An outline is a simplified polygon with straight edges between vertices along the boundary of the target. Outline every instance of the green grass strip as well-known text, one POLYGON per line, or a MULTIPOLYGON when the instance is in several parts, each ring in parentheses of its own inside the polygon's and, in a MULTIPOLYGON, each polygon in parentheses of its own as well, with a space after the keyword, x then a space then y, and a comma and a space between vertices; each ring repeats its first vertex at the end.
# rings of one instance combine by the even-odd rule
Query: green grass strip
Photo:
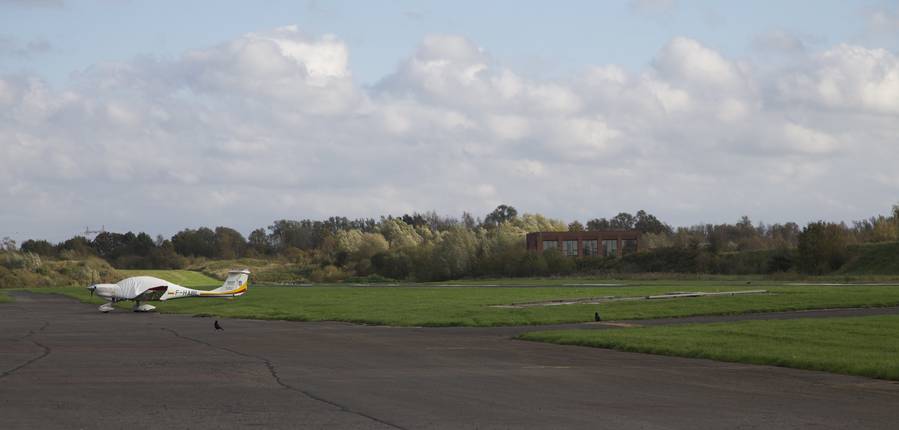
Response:
POLYGON ((784 320, 748 321, 729 323, 699 324, 604 330, 574 330, 534 332, 521 335, 521 339, 571 345, 577 345, 665 355, 815 370, 885 379, 899 380, 899 316, 885 316, 784 320))
MULTIPOLYGON (((593 287, 544 287, 522 288, 464 287, 357 287, 335 286, 295 287, 267 287, 252 285, 246 295, 232 300, 190 298, 152 303, 161 312, 209 315, 224 317, 310 321, 336 321, 399 326, 475 326, 538 325, 592 321, 594 312, 598 310, 605 319, 635 319, 830 308, 899 306, 899 286, 832 287, 812 286, 797 287, 779 286, 752 287, 769 289, 772 294, 612 302, 598 305, 583 304, 521 308, 497 308, 489 305, 608 296, 642 296, 680 291, 733 291, 747 288, 743 286, 722 286, 678 283, 674 285, 635 286, 611 288, 593 287)), ((88 302, 88 291, 83 288, 45 288, 31 291, 62 293, 88 302)), ((103 303, 95 297, 91 303, 103 303)))

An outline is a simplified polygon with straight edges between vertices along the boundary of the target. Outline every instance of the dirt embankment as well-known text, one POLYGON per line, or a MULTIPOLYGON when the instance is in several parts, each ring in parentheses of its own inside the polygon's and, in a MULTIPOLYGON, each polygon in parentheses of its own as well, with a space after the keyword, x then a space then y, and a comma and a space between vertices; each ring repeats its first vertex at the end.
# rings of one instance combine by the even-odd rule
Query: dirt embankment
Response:
POLYGON ((35 254, 12 251, 1 251, 0 256, 0 288, 19 288, 73 286, 86 286, 93 283, 108 282, 114 282, 120 279, 121 275, 110 265, 105 261, 96 257, 92 257, 76 260, 61 260, 45 259, 35 254))

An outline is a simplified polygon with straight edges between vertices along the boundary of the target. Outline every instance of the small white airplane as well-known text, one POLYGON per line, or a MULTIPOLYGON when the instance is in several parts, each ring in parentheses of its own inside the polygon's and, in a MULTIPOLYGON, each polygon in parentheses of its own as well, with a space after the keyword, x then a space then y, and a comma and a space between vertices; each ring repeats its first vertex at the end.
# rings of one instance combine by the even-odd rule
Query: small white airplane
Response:
POLYGON ((126 278, 115 284, 95 284, 87 287, 92 296, 96 294, 109 302, 98 307, 100 311, 105 313, 112 311, 116 302, 130 300, 135 302, 133 312, 149 312, 155 310, 155 306, 140 303, 146 301, 163 301, 188 297, 235 297, 243 295, 248 290, 248 278, 250 270, 230 270, 227 278, 221 287, 208 291, 191 289, 152 276, 141 276, 126 278))

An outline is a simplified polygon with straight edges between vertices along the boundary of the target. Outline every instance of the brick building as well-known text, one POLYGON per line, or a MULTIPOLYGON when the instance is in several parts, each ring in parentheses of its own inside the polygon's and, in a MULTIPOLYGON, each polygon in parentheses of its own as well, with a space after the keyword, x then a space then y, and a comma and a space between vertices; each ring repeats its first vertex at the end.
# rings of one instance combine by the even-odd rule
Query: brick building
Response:
POLYGON ((601 231, 565 232, 536 232, 527 234, 526 239, 528 251, 541 252, 550 249, 558 249, 563 255, 572 256, 620 256, 637 251, 639 235, 639 231, 633 230, 605 230, 601 231))

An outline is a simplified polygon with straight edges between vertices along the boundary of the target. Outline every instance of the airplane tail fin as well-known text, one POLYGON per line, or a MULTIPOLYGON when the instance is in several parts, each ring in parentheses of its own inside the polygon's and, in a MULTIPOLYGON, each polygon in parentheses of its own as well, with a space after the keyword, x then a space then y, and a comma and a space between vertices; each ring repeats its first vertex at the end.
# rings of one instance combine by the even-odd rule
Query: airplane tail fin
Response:
POLYGON ((248 279, 250 271, 246 269, 241 270, 235 270, 229 271, 228 276, 222 286, 213 290, 201 292, 200 296, 227 297, 233 297, 242 295, 248 290, 248 279))

